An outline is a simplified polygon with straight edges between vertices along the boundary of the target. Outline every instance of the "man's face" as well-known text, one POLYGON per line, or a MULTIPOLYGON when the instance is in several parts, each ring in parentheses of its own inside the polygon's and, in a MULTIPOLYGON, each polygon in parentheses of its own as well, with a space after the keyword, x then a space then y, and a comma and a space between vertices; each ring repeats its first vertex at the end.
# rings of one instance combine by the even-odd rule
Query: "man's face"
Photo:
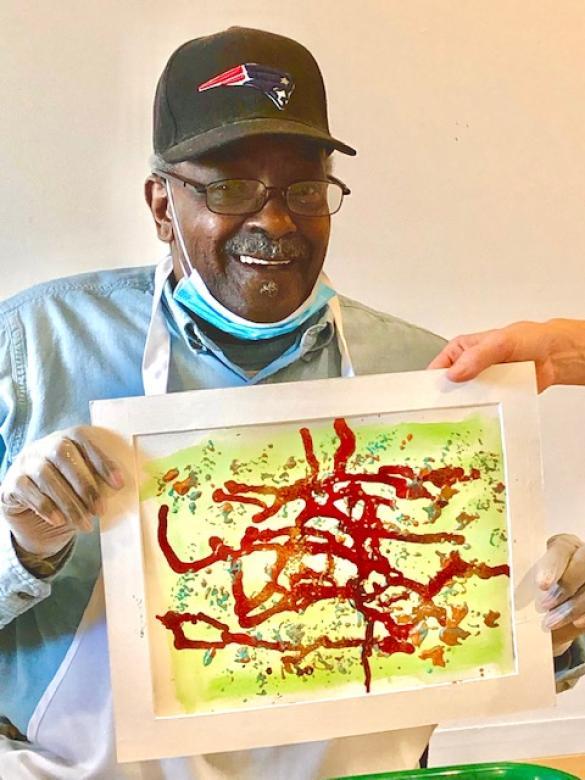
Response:
MULTIPOLYGON (((189 258, 213 296, 229 310, 247 319, 258 322, 273 322, 284 318, 301 305, 311 292, 323 265, 329 238, 330 217, 302 217, 289 212, 280 193, 273 192, 261 211, 253 215, 235 216, 218 215, 207 209, 205 196, 172 179, 166 184, 173 187, 174 200, 189 258)), ((176 166, 177 173, 202 184, 230 178, 248 178, 260 180, 268 187, 285 187, 294 181, 326 178, 325 157, 321 149, 302 141, 265 136, 236 142, 221 150, 196 160, 183 162, 176 166)), ((175 278, 182 276, 178 243, 175 235, 172 244, 175 278)))

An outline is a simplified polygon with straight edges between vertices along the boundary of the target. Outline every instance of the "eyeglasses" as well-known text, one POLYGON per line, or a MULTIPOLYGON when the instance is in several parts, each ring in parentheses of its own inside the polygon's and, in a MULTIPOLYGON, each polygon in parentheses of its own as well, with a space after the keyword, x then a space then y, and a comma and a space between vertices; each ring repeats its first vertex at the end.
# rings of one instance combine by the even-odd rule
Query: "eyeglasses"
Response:
POLYGON ((207 208, 214 213, 234 216, 251 215, 262 210, 273 192, 280 193, 284 200, 289 211, 293 214, 306 217, 320 217, 334 214, 340 209, 344 196, 350 194, 350 190, 340 181, 330 176, 328 180, 306 180, 294 182, 285 187, 267 187, 263 182, 253 179, 227 179, 216 181, 206 185, 199 183, 175 173, 156 170, 155 173, 164 179, 171 178, 191 187, 199 194, 205 194, 207 208))

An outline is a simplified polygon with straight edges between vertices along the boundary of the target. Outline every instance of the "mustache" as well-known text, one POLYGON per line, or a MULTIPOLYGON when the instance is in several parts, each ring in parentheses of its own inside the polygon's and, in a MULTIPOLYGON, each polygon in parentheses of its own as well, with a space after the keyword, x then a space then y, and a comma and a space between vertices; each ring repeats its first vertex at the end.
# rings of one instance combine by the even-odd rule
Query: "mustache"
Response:
POLYGON ((286 235, 279 239, 272 239, 263 232, 244 234, 237 234, 227 241, 224 246, 226 252, 233 255, 261 256, 269 260, 276 261, 309 260, 311 253, 311 248, 307 240, 297 235, 286 235))

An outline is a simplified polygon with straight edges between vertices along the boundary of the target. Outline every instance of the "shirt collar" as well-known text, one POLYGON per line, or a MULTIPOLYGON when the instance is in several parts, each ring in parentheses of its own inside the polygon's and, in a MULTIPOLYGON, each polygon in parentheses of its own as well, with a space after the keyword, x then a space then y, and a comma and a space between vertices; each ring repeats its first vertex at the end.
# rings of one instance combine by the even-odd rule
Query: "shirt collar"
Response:
MULTIPOLYGON (((212 353, 221 360, 225 356, 221 348, 208 336, 203 332, 189 312, 174 299, 171 281, 168 280, 164 287, 162 299, 167 324, 170 330, 183 339, 191 350, 196 353, 212 353)), ((300 326, 297 333, 298 357, 309 359, 310 354, 321 350, 330 343, 334 335, 334 323, 330 309, 327 305, 315 318, 311 318, 300 326)), ((254 342, 249 348, 257 350, 262 348, 261 342, 254 342)))

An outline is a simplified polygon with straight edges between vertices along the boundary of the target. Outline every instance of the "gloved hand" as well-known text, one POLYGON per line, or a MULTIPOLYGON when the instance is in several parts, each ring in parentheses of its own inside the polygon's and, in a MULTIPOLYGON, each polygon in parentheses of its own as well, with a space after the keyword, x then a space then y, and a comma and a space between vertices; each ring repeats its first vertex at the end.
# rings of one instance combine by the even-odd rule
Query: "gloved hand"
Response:
POLYGON ((14 539, 23 550, 43 558, 51 557, 64 548, 77 532, 90 532, 93 516, 102 512, 106 486, 119 490, 124 484, 123 475, 117 464, 100 449, 95 442, 97 429, 89 426, 79 426, 52 434, 25 447, 10 467, 0 488, 0 522, 8 523, 14 539))
POLYGON ((552 629, 553 649, 555 656, 562 654, 576 637, 585 632, 585 545, 576 535, 560 534, 549 538, 547 552, 538 563, 536 576, 537 584, 542 592, 537 602, 541 610, 546 613, 543 622, 544 629, 552 629))

